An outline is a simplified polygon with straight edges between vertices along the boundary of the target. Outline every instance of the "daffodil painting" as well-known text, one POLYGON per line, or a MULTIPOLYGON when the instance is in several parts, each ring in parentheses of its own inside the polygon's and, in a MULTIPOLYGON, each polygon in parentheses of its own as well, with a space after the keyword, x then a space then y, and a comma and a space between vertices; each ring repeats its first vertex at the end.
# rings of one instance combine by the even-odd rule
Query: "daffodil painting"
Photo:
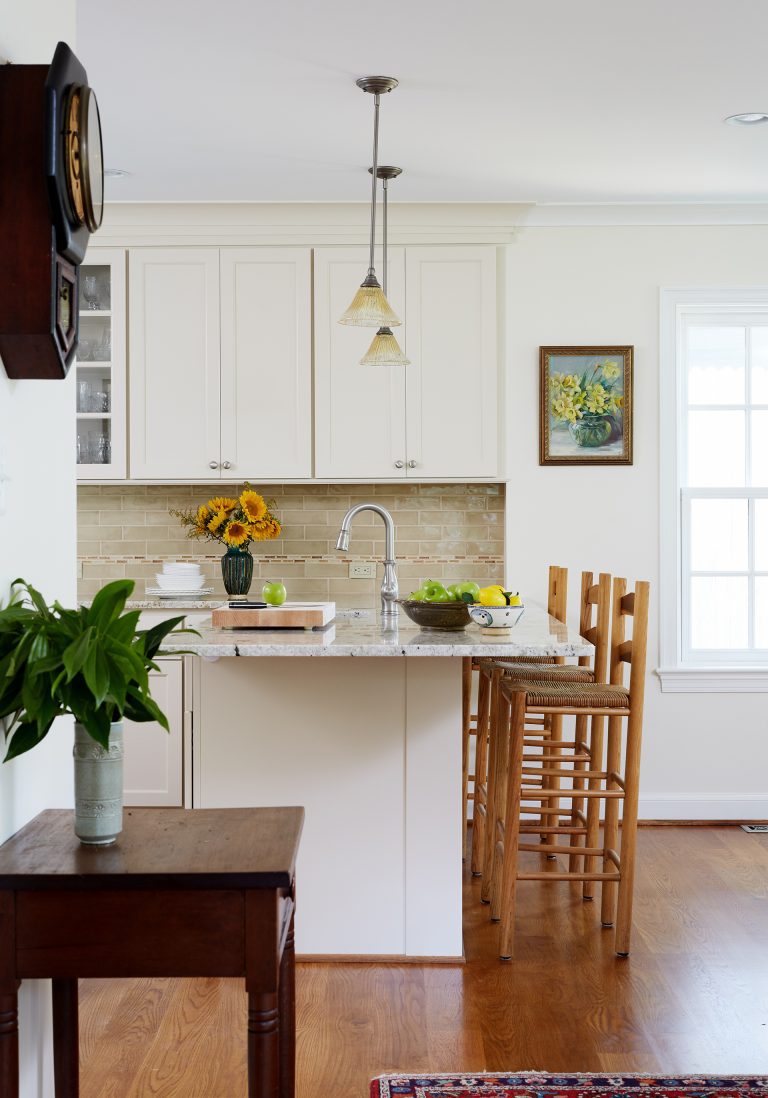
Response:
POLYGON ((540 352, 541 388, 540 464, 632 464, 632 346, 613 347, 541 347, 540 352))

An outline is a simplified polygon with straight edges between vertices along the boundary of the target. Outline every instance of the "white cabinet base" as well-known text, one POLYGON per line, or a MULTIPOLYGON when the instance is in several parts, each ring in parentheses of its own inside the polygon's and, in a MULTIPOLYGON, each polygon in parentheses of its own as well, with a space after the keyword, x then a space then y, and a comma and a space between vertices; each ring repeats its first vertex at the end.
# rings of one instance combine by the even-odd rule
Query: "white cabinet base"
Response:
POLYGON ((462 956, 461 729, 461 660, 441 658, 324 659, 290 658, 230 658, 196 665, 195 807, 302 805, 306 816, 297 869, 297 951, 304 955, 458 958, 462 956))
POLYGON ((160 672, 150 672, 150 688, 154 699, 169 720, 170 732, 166 732, 157 722, 138 723, 128 720, 124 721, 124 802, 126 807, 148 806, 152 807, 181 806, 183 802, 183 676, 181 659, 157 659, 160 672))

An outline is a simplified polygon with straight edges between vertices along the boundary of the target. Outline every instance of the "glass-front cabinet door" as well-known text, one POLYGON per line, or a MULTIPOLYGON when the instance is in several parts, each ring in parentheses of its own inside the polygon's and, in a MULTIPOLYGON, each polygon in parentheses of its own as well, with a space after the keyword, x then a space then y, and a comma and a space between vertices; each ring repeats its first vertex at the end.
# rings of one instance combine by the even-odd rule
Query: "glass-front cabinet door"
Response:
POLYGON ((79 480, 88 481, 122 479, 126 478, 126 252, 121 249, 102 249, 94 247, 89 249, 79 271, 80 289, 79 342, 76 357, 76 450, 79 480))

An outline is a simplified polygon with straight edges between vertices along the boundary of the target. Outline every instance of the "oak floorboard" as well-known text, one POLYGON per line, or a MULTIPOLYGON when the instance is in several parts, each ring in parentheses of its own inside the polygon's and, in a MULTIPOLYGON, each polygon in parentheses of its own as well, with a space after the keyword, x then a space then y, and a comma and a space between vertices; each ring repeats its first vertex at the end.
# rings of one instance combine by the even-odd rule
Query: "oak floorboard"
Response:
MULTIPOLYGON (((520 883, 515 962, 500 963, 497 956, 498 926, 488 922, 488 908, 478 902, 480 881, 465 877, 465 965, 298 964, 297 969, 297 1098, 366 1098, 369 1078, 384 1071, 458 1071, 507 1070, 768 1073, 768 835, 748 835, 735 827, 641 828, 632 955, 621 961, 613 952, 613 930, 600 927, 599 900, 583 902, 578 884, 520 883)), ((241 1098, 246 1088, 245 1030, 246 1002, 241 980, 81 981, 81 1098, 241 1098)), ((531 864, 552 867, 535 853, 531 864)))

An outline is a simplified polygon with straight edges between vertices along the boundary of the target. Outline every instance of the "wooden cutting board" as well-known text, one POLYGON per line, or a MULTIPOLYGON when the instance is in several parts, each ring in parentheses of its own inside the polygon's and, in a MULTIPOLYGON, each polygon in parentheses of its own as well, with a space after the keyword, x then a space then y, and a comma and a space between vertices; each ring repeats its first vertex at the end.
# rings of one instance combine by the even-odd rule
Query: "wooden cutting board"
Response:
POLYGON ((213 627, 237 629, 252 628, 276 629, 281 628, 298 628, 311 629, 324 627, 334 619, 336 612, 335 602, 305 603, 295 603, 287 602, 278 607, 271 606, 263 609, 241 609, 222 607, 213 610, 211 615, 213 627))

